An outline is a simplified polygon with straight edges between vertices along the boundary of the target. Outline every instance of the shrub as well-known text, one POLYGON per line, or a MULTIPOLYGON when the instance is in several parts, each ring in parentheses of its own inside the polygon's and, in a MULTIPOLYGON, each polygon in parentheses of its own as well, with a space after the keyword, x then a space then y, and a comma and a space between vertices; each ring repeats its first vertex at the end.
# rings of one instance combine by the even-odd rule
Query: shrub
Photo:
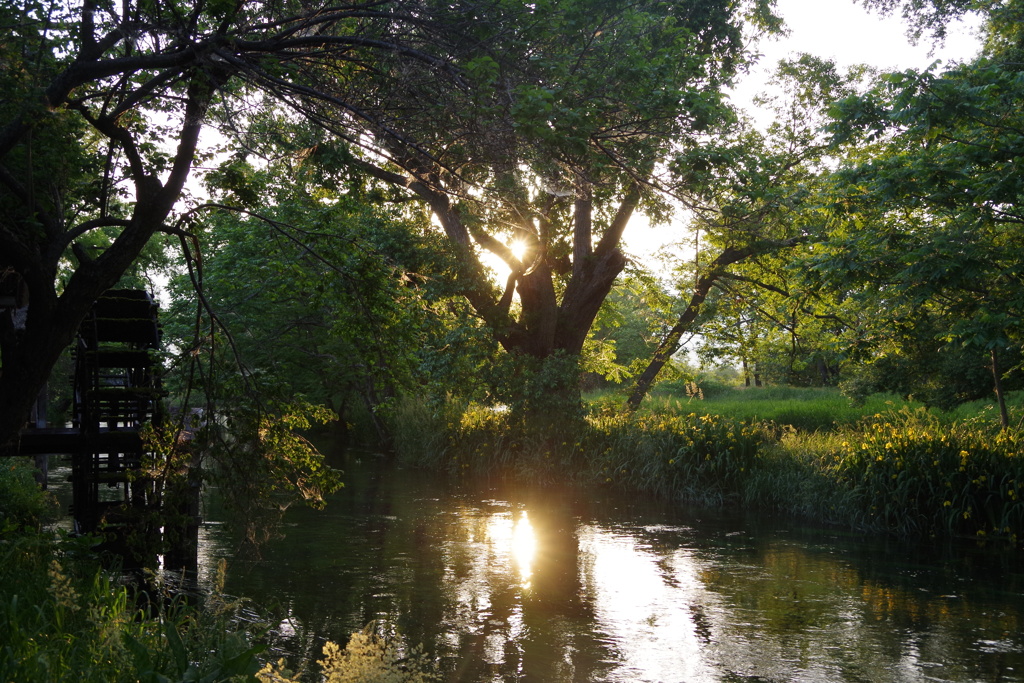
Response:
MULTIPOLYGON (((377 635, 374 631, 375 624, 371 622, 363 631, 353 633, 344 649, 332 642, 327 642, 323 649, 324 659, 317 662, 321 667, 325 683, 426 683, 439 680, 432 662, 418 649, 403 654, 394 640, 377 635)), ((262 683, 298 683, 299 678, 285 667, 284 659, 274 664, 269 664, 257 673, 257 679, 262 683)))
POLYGON ((40 489, 33 476, 33 468, 26 459, 16 458, 0 459, 0 538, 29 529, 36 529, 56 513, 57 503, 53 497, 40 489))
POLYGON ((942 424, 922 411, 907 412, 878 421, 841 443, 829 468, 839 487, 851 493, 857 501, 861 518, 852 521, 858 526, 884 529, 900 534, 939 533, 976 536, 999 535, 1015 540, 1024 528, 1024 456, 1021 452, 1024 440, 1017 431, 997 432, 968 423, 942 424))
POLYGON ((42 534, 23 534, 0 545, 0 633, 4 634, 0 657, 0 679, 6 682, 62 680, 115 681, 206 680, 212 683, 255 673, 258 667, 255 656, 262 648, 251 646, 250 633, 237 630, 236 606, 214 597, 202 611, 175 599, 151 602, 152 613, 142 608, 129 588, 114 582, 112 575, 100 569, 88 537, 58 541, 42 534))

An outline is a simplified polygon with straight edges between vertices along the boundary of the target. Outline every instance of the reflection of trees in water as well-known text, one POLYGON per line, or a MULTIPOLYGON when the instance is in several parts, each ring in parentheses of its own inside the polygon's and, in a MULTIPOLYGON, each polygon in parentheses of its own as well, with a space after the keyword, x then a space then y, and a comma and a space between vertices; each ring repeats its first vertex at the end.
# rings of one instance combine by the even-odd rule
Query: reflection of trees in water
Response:
POLYGON ((695 529, 643 524, 643 515, 630 510, 627 526, 613 526, 602 511, 555 492, 513 494, 498 502, 454 495, 442 484, 431 484, 415 473, 364 476, 357 468, 345 478, 350 487, 323 512, 295 509, 282 541, 266 550, 267 565, 231 566, 227 592, 255 597, 280 596, 289 612, 300 617, 306 629, 281 640, 290 651, 315 660, 323 638, 340 641, 372 619, 385 619, 409 645, 423 643, 442 663, 447 681, 474 681, 495 679, 535 681, 620 680, 627 663, 649 656, 650 648, 675 649, 667 665, 673 667, 682 648, 701 663, 694 671, 727 680, 730 675, 789 681, 797 672, 830 680, 890 680, 893 667, 950 679, 996 679, 1010 670, 1024 671, 1019 595, 1000 605, 1001 596, 963 581, 963 576, 993 578, 1007 574, 960 567, 946 577, 934 562, 928 573, 879 564, 880 554, 863 553, 834 539, 818 545, 763 532, 730 536, 710 525, 695 529), (525 511, 534 538, 527 576, 514 548, 516 525, 525 511), (653 607, 627 610, 624 602, 640 584, 653 607), (607 553, 612 545, 641 571, 621 573, 607 553))
POLYGON ((535 550, 529 587, 524 606, 524 621, 527 627, 524 649, 523 669, 528 681, 577 681, 596 680, 603 663, 614 659, 607 642, 601 642, 594 630, 595 617, 593 607, 583 590, 578 530, 580 521, 571 496, 548 490, 544 495, 530 495, 524 503, 534 532, 535 550))
POLYGON ((735 564, 709 563, 700 576, 706 589, 722 597, 725 607, 715 625, 716 641, 724 644, 729 662, 748 660, 748 669, 764 674, 763 660, 786 661, 798 669, 834 667, 840 661, 845 672, 872 680, 884 680, 896 668, 927 669, 929 674, 952 680, 975 679, 994 680, 1024 665, 1024 640, 1021 636, 1020 611, 1008 605, 1004 609, 987 602, 977 603, 964 591, 971 587, 961 584, 957 594, 945 593, 938 585, 930 586, 919 577, 905 587, 867 576, 861 567, 851 565, 846 559, 822 552, 811 552, 798 544, 769 543, 749 551, 750 557, 735 556, 735 564))
POLYGON ((579 574, 579 542, 576 532, 578 520, 571 505, 557 496, 519 500, 510 506, 498 505, 488 510, 468 505, 445 518, 451 521, 439 546, 446 568, 447 591, 444 622, 445 630, 456 633, 455 642, 438 642, 438 650, 449 662, 448 681, 478 681, 498 675, 504 680, 543 681, 594 680, 596 663, 609 660, 609 656, 592 632, 593 611, 583 598, 579 574), (533 546, 518 558, 516 544, 524 543, 517 525, 526 523, 533 546))

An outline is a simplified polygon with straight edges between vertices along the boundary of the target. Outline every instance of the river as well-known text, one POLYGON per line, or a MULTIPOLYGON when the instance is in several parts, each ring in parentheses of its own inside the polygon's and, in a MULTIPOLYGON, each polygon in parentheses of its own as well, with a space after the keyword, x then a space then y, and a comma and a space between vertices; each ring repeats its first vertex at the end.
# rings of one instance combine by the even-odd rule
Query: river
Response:
POLYGON ((1024 681, 1024 572, 1019 554, 974 544, 905 543, 760 515, 691 509, 604 490, 566 490, 492 484, 456 485, 442 478, 383 466, 375 455, 365 454, 344 462, 346 487, 321 512, 296 506, 286 513, 283 537, 269 543, 259 558, 236 555, 237 544, 211 499, 201 537, 201 579, 209 584, 219 559, 228 558, 226 592, 251 599, 255 611, 274 611, 282 616, 273 630, 273 649, 290 656, 293 665, 317 660, 325 640, 342 641, 371 621, 411 645, 423 643, 448 681, 532 681, 687 682, 766 681, 1024 681))

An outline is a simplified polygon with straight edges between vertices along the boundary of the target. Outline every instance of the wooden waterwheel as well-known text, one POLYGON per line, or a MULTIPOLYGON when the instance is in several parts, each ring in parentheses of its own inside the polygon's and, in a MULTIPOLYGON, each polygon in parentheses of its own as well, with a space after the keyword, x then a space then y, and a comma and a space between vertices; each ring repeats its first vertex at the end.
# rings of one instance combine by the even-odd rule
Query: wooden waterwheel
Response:
POLYGON ((81 438, 72 458, 72 512, 77 528, 84 532, 116 528, 129 510, 140 511, 158 504, 153 484, 141 470, 146 452, 140 433, 145 424, 159 424, 161 416, 161 388, 158 352, 161 335, 157 317, 158 307, 147 291, 122 289, 109 291, 97 300, 80 328, 75 351, 73 428, 81 438))

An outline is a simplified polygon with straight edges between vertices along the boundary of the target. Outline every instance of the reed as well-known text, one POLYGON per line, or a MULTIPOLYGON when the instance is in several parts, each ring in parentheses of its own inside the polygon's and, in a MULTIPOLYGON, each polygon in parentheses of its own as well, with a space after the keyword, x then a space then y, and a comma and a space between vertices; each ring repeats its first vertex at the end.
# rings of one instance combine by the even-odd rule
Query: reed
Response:
POLYGON ((710 505, 736 505, 802 516, 843 527, 907 536, 999 538, 1018 544, 1024 528, 1024 436, 1020 430, 999 431, 984 416, 952 423, 922 408, 912 409, 907 405, 825 430, 810 431, 771 421, 747 421, 705 413, 670 411, 626 415, 605 403, 582 422, 567 421, 562 430, 535 430, 499 411, 470 407, 460 414, 425 420, 434 450, 428 454, 421 448, 404 462, 416 466, 426 466, 460 476, 512 477, 536 482, 575 481, 650 493, 673 500, 710 505))
POLYGON ((613 485, 657 494, 673 499, 714 504, 737 499, 742 495, 743 484, 756 464, 759 451, 767 436, 763 427, 716 416, 690 413, 685 415, 595 416, 590 419, 578 447, 585 456, 589 477, 604 485, 613 485))

